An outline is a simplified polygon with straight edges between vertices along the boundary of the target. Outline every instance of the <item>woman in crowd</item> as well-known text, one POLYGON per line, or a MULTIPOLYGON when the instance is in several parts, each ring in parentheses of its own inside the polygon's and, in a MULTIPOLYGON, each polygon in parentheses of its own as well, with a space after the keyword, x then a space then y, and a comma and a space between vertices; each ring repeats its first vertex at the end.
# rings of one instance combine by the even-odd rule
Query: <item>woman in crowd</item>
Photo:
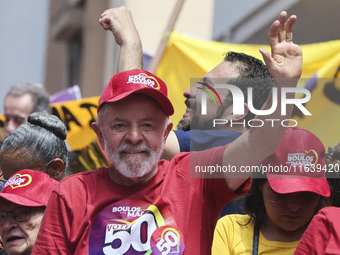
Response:
POLYGON ((60 181, 61 179, 70 174, 68 163, 69 161, 69 153, 65 141, 67 134, 67 130, 63 122, 57 117, 44 112, 36 112, 28 115, 28 123, 21 125, 12 132, 9 135, 4 141, 0 151, 0 167, 6 180, 12 175, 22 169, 29 169, 41 171, 48 174, 50 177, 60 181))
POLYGON ((340 223, 339 219, 340 211, 340 189, 339 177, 340 167, 340 143, 333 148, 329 147, 326 156, 327 172, 328 180, 330 184, 332 193, 331 198, 331 202, 333 206, 321 209, 317 215, 315 215, 302 237, 300 242, 294 254, 298 255, 302 255, 306 254, 311 255, 321 255, 340 254, 340 223))
POLYGON ((0 195, 0 234, 3 240, 4 247, 8 255, 27 255, 31 254, 33 247, 35 243, 47 203, 51 193, 58 183, 59 182, 51 178, 47 174, 37 171, 24 169, 12 176, 6 183, 0 195))
POLYGON ((318 214, 314 216, 306 231, 302 236, 300 243, 298 245, 294 255, 332 255, 340 253, 340 220, 339 222, 340 209, 339 207, 329 206, 331 207, 326 207, 320 210, 318 214))
POLYGON ((329 183, 331 190, 330 204, 333 206, 340 207, 340 178, 339 180, 340 174, 340 143, 338 143, 334 148, 330 147, 328 148, 328 152, 325 156, 325 160, 327 167, 326 177, 329 183))
POLYGON ((245 196, 245 210, 248 215, 228 215, 220 219, 215 230, 212 253, 214 255, 230 254, 234 255, 243 254, 293 254, 301 237, 313 216, 324 206, 325 198, 330 196, 330 191, 324 171, 320 171, 325 165, 325 153, 324 146, 318 138, 307 130, 296 128, 288 128, 278 149, 259 166, 261 173, 253 175, 253 180, 251 188, 245 196))

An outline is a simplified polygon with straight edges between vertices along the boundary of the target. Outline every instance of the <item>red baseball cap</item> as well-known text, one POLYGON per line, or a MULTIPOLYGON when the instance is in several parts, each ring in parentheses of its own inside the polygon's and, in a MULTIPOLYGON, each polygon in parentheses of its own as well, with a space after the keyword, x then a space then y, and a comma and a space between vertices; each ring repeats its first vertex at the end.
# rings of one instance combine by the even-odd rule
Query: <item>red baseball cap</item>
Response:
POLYGON ((33 170, 24 169, 11 176, 6 182, 4 187, 0 193, 0 197, 5 199, 16 204, 24 206, 33 207, 47 206, 48 201, 50 196, 52 192, 59 182, 54 179, 50 178, 49 175, 39 171, 33 170))
POLYGON ((282 194, 297 192, 313 192, 325 197, 330 197, 330 189, 327 181, 325 177, 326 168, 325 159, 325 149, 319 138, 309 131, 298 127, 288 127, 284 135, 281 143, 275 153, 266 158, 261 164, 262 170, 266 169, 266 173, 268 181, 272 189, 276 192, 282 194))
POLYGON ((167 116, 171 116, 174 112, 174 109, 170 101, 167 96, 167 87, 165 83, 159 78, 153 74, 145 70, 141 69, 132 70, 121 72, 114 75, 104 89, 100 97, 97 112, 104 102, 115 102, 125 98, 130 95, 134 93, 139 93, 147 95, 151 97, 156 100, 167 116))

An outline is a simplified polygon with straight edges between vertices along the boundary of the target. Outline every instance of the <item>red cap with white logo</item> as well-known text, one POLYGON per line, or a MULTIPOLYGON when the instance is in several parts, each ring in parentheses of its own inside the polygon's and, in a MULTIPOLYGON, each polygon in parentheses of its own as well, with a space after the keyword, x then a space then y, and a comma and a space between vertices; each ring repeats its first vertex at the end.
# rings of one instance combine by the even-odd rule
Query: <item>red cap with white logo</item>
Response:
POLYGON ((262 170, 267 169, 266 175, 271 188, 276 192, 282 194, 297 192, 313 192, 325 197, 330 197, 330 189, 327 181, 325 177, 326 168, 325 159, 325 149, 318 137, 309 131, 298 127, 288 127, 284 135, 280 145, 275 152, 275 153, 266 158, 261 164, 262 170))
POLYGON ((104 102, 115 102, 125 98, 130 95, 135 93, 139 93, 147 95, 156 100, 164 112, 167 116, 171 116, 174 112, 173 106, 167 96, 167 88, 165 83, 159 78, 153 74, 145 70, 141 69, 132 70, 121 72, 114 75, 104 89, 100 97, 97 112, 104 102))
POLYGON ((48 201, 50 196, 52 192, 59 182, 54 179, 50 178, 49 175, 39 171, 33 170, 24 169, 11 176, 7 181, 4 187, 0 193, 0 197, 5 199, 16 204, 24 206, 33 207, 47 206, 48 201))

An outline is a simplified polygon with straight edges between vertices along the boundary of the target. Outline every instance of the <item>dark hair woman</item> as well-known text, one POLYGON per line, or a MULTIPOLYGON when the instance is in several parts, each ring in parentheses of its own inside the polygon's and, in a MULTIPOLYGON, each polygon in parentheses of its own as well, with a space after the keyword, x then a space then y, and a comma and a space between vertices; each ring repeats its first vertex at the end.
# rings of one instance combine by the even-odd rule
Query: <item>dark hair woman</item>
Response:
POLYGON ((220 219, 215 230, 212 252, 213 255, 222 254, 293 254, 297 245, 313 216, 323 207, 326 197, 330 197, 330 190, 323 170, 325 166, 325 150, 323 144, 315 135, 308 131, 300 128, 288 128, 276 152, 263 161, 258 168, 260 172, 253 175, 252 185, 245 197, 245 210, 248 215, 228 215, 220 219))
POLYGON ((69 153, 65 141, 67 134, 67 130, 63 122, 57 117, 44 112, 36 112, 28 115, 28 123, 21 125, 9 134, 9 135, 4 141, 0 151, 0 165, 3 172, 3 176, 7 179, 15 173, 22 169, 29 169, 41 171, 48 174, 50 177, 60 181, 61 179, 70 174, 69 167, 69 153))

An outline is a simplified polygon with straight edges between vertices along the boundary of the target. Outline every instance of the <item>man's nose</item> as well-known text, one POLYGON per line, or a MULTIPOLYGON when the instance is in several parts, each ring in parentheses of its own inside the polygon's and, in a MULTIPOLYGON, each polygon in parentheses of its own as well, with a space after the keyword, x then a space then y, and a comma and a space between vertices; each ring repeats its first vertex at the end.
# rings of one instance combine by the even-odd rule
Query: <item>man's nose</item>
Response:
POLYGON ((185 96, 183 97, 190 98, 195 98, 198 91, 197 87, 201 85, 198 84, 196 85, 191 87, 184 91, 183 95, 185 96))
POLYGON ((137 144, 144 139, 140 128, 136 125, 130 128, 125 137, 125 138, 133 144, 137 144))

